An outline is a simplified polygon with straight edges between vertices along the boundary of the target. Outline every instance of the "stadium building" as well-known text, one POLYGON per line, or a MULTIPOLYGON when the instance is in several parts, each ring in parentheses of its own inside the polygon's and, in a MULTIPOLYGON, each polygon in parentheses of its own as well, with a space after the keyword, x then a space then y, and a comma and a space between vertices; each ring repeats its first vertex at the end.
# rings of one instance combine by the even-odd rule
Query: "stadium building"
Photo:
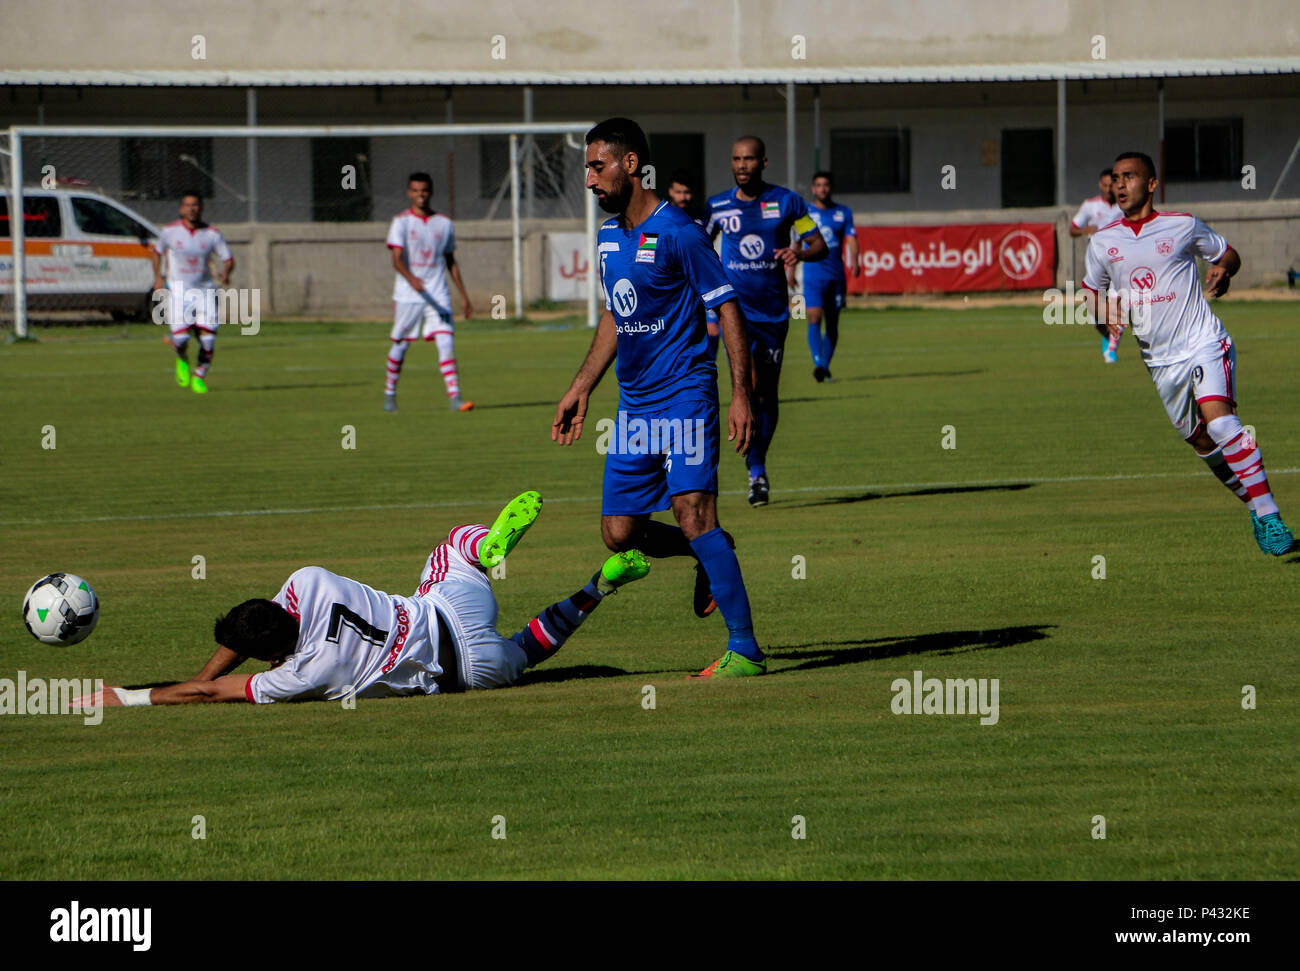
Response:
MULTIPOLYGON (((86 126, 362 125, 595 120, 618 113, 638 118, 650 133, 658 177, 686 168, 699 198, 730 186, 729 150, 735 136, 754 132, 767 140, 769 180, 807 192, 813 170, 834 170, 837 200, 852 207, 861 226, 1032 222, 1055 227, 1055 282, 1080 279, 1084 243, 1065 232, 1080 201, 1096 192, 1097 171, 1123 149, 1147 151, 1161 161, 1165 207, 1194 207, 1237 243, 1246 260, 1239 286, 1277 285, 1300 260, 1295 218, 1300 215, 1300 49, 1287 3, 1272 0, 1235 19, 1232 37, 1209 28, 1223 13, 1205 0, 1142 5, 1102 2, 972 4, 943 0, 907 4, 717 2, 593 7, 565 0, 531 8, 486 1, 451 23, 431 4, 420 22, 396 1, 309 8, 283 2, 236 0, 217 18, 160 17, 146 0, 99 8, 50 36, 43 4, 11 3, 0 57, 3 125, 86 126)), ((405 173, 424 168, 436 178, 435 204, 455 217, 466 276, 477 299, 510 287, 508 136, 236 138, 59 138, 26 135, 23 180, 35 186, 49 164, 62 182, 90 184, 159 224, 173 217, 177 194, 193 186, 208 195, 208 207, 275 312, 380 312, 389 269, 379 250, 387 220, 405 205, 405 173)), ((552 235, 583 231, 582 157, 570 135, 524 138, 519 168, 524 300, 560 296, 552 235)))

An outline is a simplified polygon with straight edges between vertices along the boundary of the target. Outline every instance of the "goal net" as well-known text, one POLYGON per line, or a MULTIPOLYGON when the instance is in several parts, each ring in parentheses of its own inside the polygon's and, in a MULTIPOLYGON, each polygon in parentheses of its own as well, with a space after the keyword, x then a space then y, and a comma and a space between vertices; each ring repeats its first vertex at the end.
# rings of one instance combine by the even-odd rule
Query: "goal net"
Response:
POLYGON ((222 231, 237 263, 230 286, 257 289, 262 316, 383 317, 389 315, 393 271, 384 243, 391 218, 408 207, 407 178, 413 172, 429 173, 434 183, 432 207, 454 219, 457 242, 456 257, 478 316, 520 317, 535 300, 585 303, 589 326, 596 321, 595 200, 584 188, 584 122, 565 123, 374 126, 146 127, 13 127, 0 154, 0 324, 25 337, 29 321, 66 321, 149 316, 155 304, 150 246, 161 228, 176 219, 181 194, 197 191, 204 199, 204 219, 222 231))

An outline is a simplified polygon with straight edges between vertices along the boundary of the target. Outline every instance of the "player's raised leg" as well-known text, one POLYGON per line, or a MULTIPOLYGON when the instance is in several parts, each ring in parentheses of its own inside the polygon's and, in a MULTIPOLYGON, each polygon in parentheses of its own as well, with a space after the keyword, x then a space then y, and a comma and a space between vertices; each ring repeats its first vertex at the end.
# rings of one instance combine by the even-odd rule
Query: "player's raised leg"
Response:
POLYGON ((615 554, 608 558, 589 583, 570 597, 551 605, 539 614, 511 638, 524 652, 528 659, 527 666, 531 667, 551 657, 589 616, 604 598, 626 584, 642 578, 648 574, 651 564, 639 551, 631 550, 615 554))
POLYGON ((488 570, 499 564, 515 547, 539 516, 543 505, 542 497, 535 491, 527 491, 512 499, 497 516, 491 528, 483 534, 481 545, 473 553, 473 558, 488 570))

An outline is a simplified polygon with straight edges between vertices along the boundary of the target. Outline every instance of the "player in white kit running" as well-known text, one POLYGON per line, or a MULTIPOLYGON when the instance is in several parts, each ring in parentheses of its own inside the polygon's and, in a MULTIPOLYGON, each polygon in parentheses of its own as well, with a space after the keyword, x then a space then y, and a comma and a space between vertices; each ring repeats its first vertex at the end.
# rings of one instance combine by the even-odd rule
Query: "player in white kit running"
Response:
POLYGON ((496 631, 497 606, 489 581, 489 570, 504 559, 541 511, 541 496, 528 491, 508 504, 491 528, 476 524, 455 527, 431 555, 413 596, 390 595, 317 566, 295 570, 272 600, 253 599, 236 606, 214 626, 218 649, 193 681, 152 689, 105 688, 100 699, 107 707, 227 701, 261 704, 294 700, 341 700, 499 688, 514 684, 526 669, 552 656, 608 593, 649 573, 649 561, 635 550, 610 557, 589 583, 567 599, 551 605, 510 638, 496 631), (249 676, 229 673, 250 657, 273 663, 271 669, 249 676))
POLYGON ((1195 260, 1198 256, 1210 263, 1205 280, 1206 292, 1215 298, 1225 293, 1242 260, 1226 240, 1191 214, 1154 211, 1151 195, 1159 182, 1150 156, 1132 152, 1119 155, 1113 168, 1116 198, 1125 216, 1093 234, 1088 250, 1084 284, 1098 329, 1114 336, 1130 323, 1144 361, 1174 426, 1210 467, 1214 474, 1249 507, 1256 541, 1263 552, 1281 557, 1292 548, 1293 538, 1272 495, 1258 445, 1236 416, 1235 351, 1231 338, 1202 293, 1195 260))
POLYGON ((166 318, 170 331, 172 344, 178 356, 175 373, 177 384, 200 394, 208 392, 205 380, 214 352, 216 332, 219 325, 215 286, 211 273, 210 258, 214 255, 223 262, 219 281, 223 287, 228 284, 235 262, 224 238, 218 230, 202 220, 203 200, 197 192, 187 192, 181 196, 179 211, 180 218, 164 227, 150 252, 155 274, 154 290, 167 292, 166 318), (187 352, 191 329, 197 332, 200 346, 196 368, 191 375, 187 352), (165 280, 162 264, 164 257, 166 261, 165 280))
POLYGON ((440 360, 440 368, 452 411, 469 411, 475 406, 461 397, 454 347, 454 324, 447 278, 449 274, 461 293, 466 321, 472 316, 472 308, 454 255, 455 241, 453 224, 448 217, 431 209, 429 204, 433 193, 432 177, 423 171, 409 175, 407 192, 412 207, 393 218, 386 242, 396 274, 393 295, 395 319, 387 361, 384 407, 388 411, 397 411, 396 390, 407 347, 419 338, 436 343, 440 360))
MULTIPOLYGON (((1124 216, 1115 202, 1111 168, 1107 167, 1100 173, 1098 181, 1099 194, 1084 200, 1069 227, 1069 232, 1072 237, 1090 235, 1124 216)), ((1116 363, 1119 336, 1103 335, 1103 360, 1107 363, 1116 363)))

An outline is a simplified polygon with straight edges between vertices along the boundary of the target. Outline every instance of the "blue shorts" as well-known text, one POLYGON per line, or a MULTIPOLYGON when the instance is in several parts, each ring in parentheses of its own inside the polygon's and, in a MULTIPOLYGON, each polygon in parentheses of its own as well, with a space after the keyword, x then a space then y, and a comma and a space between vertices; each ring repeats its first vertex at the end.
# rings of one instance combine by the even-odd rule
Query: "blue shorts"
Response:
POLYGON ((717 495, 720 448, 719 410, 717 402, 696 398, 673 402, 658 409, 628 412, 622 406, 612 428, 598 422, 597 448, 605 452, 602 515, 635 516, 670 509, 672 496, 695 491, 717 495))
POLYGON ((809 278, 805 276, 803 287, 804 291, 806 308, 813 309, 832 308, 836 310, 844 309, 846 290, 846 283, 844 279, 832 278, 809 278))
POLYGON ((748 323, 749 348, 751 356, 756 364, 760 366, 781 368, 784 344, 788 333, 789 323, 788 319, 777 323, 748 323))

